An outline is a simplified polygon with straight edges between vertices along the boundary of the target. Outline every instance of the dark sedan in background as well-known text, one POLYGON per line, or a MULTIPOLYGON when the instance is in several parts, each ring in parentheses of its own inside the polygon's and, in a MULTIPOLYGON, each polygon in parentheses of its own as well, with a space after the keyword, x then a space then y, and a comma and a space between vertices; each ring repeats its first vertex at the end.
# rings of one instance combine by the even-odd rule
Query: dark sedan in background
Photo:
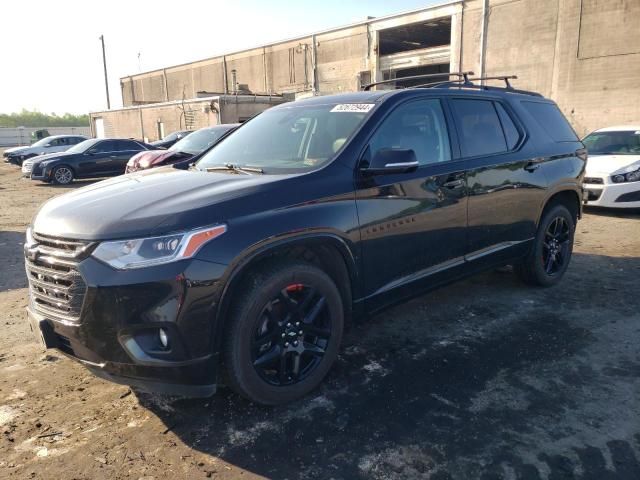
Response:
POLYGON ((239 126, 241 124, 224 124, 215 126, 202 128, 196 131, 176 143, 167 150, 153 150, 140 152, 131 158, 127 164, 126 169, 126 173, 162 166, 185 162, 215 145, 221 139, 227 134, 239 126))
POLYGON ((171 133, 163 138, 162 140, 155 141, 150 143, 153 147, 165 149, 170 147, 182 139, 189 135, 192 131, 177 131, 171 133))
POLYGON ((47 183, 68 184, 75 179, 113 176, 123 174, 128 160, 139 152, 154 148, 140 141, 129 139, 89 139, 64 152, 45 155, 23 162, 22 174, 34 180, 40 180, 47 183))

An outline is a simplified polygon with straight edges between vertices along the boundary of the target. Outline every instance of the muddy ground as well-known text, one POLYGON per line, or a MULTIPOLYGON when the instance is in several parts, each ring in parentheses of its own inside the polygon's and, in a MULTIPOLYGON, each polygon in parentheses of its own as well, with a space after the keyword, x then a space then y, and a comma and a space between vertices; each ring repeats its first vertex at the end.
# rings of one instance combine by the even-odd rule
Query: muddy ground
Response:
POLYGON ((224 390, 209 400, 180 400, 143 394, 97 379, 73 361, 53 351, 44 352, 34 339, 24 318, 28 295, 20 250, 25 228, 39 203, 66 190, 20 179, 18 169, 0 162, 0 478, 77 479, 244 478, 401 479, 640 479, 640 215, 635 213, 587 212, 578 227, 574 258, 564 282, 552 289, 532 289, 518 282, 512 273, 489 272, 424 296, 350 327, 340 358, 321 388, 305 399, 283 408, 259 408, 224 390))

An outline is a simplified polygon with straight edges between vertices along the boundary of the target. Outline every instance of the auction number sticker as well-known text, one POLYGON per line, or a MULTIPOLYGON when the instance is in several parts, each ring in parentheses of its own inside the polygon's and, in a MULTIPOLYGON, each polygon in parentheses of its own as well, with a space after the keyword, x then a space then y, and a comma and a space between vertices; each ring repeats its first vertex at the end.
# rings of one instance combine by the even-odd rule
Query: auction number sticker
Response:
POLYGON ((331 109, 331 112, 354 112, 358 113, 363 112, 369 112, 376 104, 360 103, 354 104, 339 104, 335 106, 331 109))

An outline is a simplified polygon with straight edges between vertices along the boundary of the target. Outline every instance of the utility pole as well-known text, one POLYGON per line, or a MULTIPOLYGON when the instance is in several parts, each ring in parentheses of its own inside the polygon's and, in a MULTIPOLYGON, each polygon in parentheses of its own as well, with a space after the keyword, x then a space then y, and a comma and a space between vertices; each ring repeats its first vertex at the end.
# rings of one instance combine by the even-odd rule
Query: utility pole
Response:
POLYGON ((104 41, 104 37, 102 34, 99 38, 101 42, 102 48, 103 63, 104 69, 105 84, 107 104, 107 109, 110 110, 110 101, 107 70, 106 57, 104 41))

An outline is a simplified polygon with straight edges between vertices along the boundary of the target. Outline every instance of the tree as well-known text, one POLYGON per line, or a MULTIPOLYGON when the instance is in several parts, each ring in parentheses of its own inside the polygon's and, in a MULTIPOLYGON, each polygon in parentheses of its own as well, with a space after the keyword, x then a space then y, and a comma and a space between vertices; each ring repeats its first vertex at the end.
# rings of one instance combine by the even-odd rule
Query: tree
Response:
POLYGON ((87 114, 79 115, 66 113, 61 116, 54 113, 47 114, 37 111, 30 111, 23 109, 20 113, 0 114, 0 127, 17 127, 21 126, 28 127, 53 127, 76 126, 89 126, 89 117, 87 114))

